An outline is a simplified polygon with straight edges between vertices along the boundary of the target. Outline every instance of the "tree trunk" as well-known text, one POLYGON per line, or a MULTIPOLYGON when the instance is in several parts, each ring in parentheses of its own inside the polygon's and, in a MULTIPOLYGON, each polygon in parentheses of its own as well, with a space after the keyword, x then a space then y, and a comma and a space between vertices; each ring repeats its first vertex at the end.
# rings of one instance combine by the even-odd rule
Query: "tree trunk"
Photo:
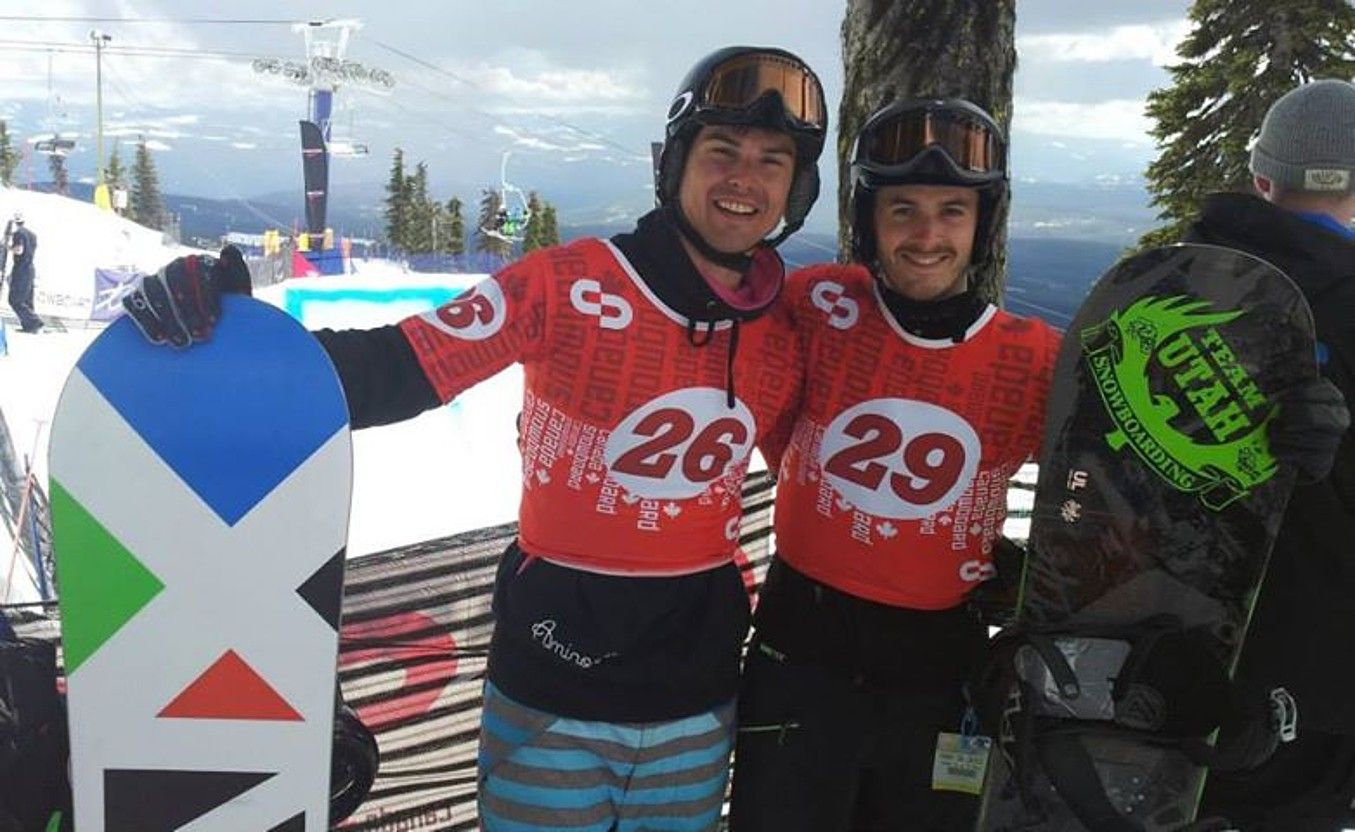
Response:
MULTIPOLYGON (((873 111, 892 101, 913 98, 963 97, 987 110, 1009 134, 1012 106, 1012 80, 1016 63, 1014 40, 1015 0, 848 0, 842 31, 845 82, 838 123, 839 193, 839 245, 845 259, 850 250, 849 211, 850 184, 849 165, 855 134, 873 111)), ((991 242, 994 255, 975 281, 982 296, 995 301, 1001 296, 1005 278, 1005 221, 1009 200, 1002 200, 1000 232, 991 242)))

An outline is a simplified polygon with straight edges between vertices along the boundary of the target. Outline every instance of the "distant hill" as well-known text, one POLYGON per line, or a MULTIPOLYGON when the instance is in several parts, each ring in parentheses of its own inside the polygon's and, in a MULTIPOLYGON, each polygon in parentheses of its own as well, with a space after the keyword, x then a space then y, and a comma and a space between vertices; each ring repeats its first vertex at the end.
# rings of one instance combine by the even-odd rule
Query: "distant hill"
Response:
MULTIPOLYGON (((1141 183, 1071 185, 1052 183, 1015 183, 1014 213, 1010 226, 1008 291, 1004 302, 1015 312, 1040 317, 1059 327, 1066 325, 1093 280, 1110 266, 1143 229, 1150 226, 1152 215, 1141 183)), ((276 201, 283 193, 247 200, 219 200, 171 194, 165 197, 168 208, 180 218, 182 239, 210 247, 228 231, 258 232, 266 228, 299 224, 300 200, 293 206, 276 201)), ((379 237, 383 223, 381 203, 370 198, 381 191, 378 185, 337 187, 331 219, 333 226, 356 236, 379 237)), ((817 230, 802 230, 783 243, 782 254, 792 267, 836 259, 836 236, 817 230)), ((560 229, 565 240, 586 236, 608 237, 631 228, 630 220, 569 225, 567 218, 560 229)), ((89 201, 93 189, 88 184, 73 183, 70 196, 89 201)))

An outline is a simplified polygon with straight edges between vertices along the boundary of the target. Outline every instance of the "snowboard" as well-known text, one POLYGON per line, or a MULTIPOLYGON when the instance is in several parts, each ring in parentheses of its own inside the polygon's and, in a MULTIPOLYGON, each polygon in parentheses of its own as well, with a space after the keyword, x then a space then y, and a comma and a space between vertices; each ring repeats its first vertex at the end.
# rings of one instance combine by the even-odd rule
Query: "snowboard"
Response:
POLYGON ((227 296, 212 340, 182 351, 148 343, 128 317, 115 321, 83 353, 63 388, 53 421, 49 454, 50 491, 69 716, 74 820, 80 832, 215 831, 319 832, 328 828, 338 637, 351 480, 351 451, 347 407, 334 369, 316 339, 282 311, 248 297, 227 296))
POLYGON ((1317 375, 1312 314, 1296 286, 1275 267, 1243 253, 1211 246, 1180 245, 1154 249, 1120 262, 1096 283, 1064 335, 1050 393, 1029 544, 1013 631, 998 635, 1042 634, 1014 649, 982 798, 980 832, 1107 830, 1154 832, 1183 828, 1193 822, 1206 771, 1155 732, 1162 702, 1127 695, 1132 647, 1153 638, 1189 637, 1199 656, 1218 663, 1222 685, 1233 671, 1295 476, 1269 450, 1265 426, 1277 413, 1276 391, 1317 375))

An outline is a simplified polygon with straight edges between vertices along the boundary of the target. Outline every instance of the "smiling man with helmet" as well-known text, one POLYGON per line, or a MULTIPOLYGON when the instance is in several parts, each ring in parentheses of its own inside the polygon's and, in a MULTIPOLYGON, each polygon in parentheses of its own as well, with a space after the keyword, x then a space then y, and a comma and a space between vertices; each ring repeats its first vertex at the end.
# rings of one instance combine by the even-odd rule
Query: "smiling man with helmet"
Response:
MULTIPOLYGON (((633 231, 608 239, 584 239, 531 253, 437 310, 378 329, 315 333, 339 371, 355 428, 400 421, 439 405, 515 362, 524 366, 521 438, 523 485, 518 539, 504 554, 497 575, 479 758, 479 818, 484 830, 632 829, 709 830, 717 827, 727 784, 740 656, 751 613, 737 554, 741 486, 754 445, 775 460, 803 370, 794 332, 779 302, 785 269, 773 246, 801 224, 818 191, 817 164, 828 120, 819 80, 801 60, 781 49, 733 46, 699 61, 679 89, 669 110, 657 209, 641 218, 633 231)), ((149 339, 185 346, 210 337, 222 285, 239 280, 244 261, 233 257, 177 259, 133 293, 125 304, 149 339)))
POLYGON ((933 761, 942 732, 959 733, 965 708, 961 684, 983 652, 987 631, 966 604, 970 591, 993 574, 993 550, 1000 540, 1008 478, 1039 448, 1044 406, 1059 337, 1047 325, 998 310, 978 297, 970 280, 974 264, 988 249, 1008 181, 1005 140, 990 116, 969 102, 951 99, 897 102, 873 114, 857 137, 851 167, 854 264, 809 267, 790 276, 786 292, 806 358, 805 395, 778 478, 775 514, 778 551, 763 589, 741 691, 733 800, 733 829, 821 832, 859 828, 950 830, 970 828, 977 803, 971 796, 932 788, 933 761))

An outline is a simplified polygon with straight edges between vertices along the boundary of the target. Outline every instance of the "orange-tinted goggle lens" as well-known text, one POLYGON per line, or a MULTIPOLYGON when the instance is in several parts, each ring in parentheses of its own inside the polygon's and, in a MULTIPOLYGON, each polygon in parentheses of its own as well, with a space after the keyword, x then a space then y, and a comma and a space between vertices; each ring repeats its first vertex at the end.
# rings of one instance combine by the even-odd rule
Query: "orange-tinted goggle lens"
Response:
POLYGON ((811 127, 824 129, 826 112, 823 103, 822 91, 818 81, 810 70, 800 63, 779 56, 754 54, 734 58, 715 68, 701 98, 699 106, 726 109, 741 109, 749 106, 771 90, 780 94, 788 116, 811 127))
POLYGON ((1001 145, 988 126, 976 121, 960 119, 947 112, 916 110, 901 113, 875 129, 867 144, 864 155, 870 162, 885 166, 900 165, 912 160, 929 147, 938 146, 962 169, 977 172, 995 171, 1002 169, 1001 145))

